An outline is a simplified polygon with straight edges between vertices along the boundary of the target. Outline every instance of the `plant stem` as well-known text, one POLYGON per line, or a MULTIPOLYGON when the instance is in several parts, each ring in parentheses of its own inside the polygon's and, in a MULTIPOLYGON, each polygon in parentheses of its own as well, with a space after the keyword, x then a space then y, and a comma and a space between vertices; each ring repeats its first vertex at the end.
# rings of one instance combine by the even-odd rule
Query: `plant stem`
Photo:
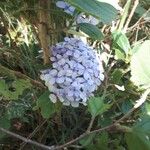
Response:
POLYGON ((124 8, 123 14, 122 15, 121 20, 119 24, 118 30, 121 31, 122 30, 125 23, 126 19, 128 15, 128 13, 131 3, 132 0, 128 0, 125 5, 124 8))
POLYGON ((139 3, 139 0, 135 0, 134 3, 133 7, 130 13, 125 25, 123 30, 125 31, 123 32, 126 32, 130 22, 135 11, 139 3))

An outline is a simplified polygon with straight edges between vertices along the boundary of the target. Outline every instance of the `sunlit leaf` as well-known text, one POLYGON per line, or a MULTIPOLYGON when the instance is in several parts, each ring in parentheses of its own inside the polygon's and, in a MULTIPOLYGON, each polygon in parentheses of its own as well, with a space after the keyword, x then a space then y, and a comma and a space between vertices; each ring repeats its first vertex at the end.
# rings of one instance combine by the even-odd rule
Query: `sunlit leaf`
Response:
POLYGON ((137 124, 132 128, 132 132, 128 133, 125 134, 125 136, 128 147, 129 150, 141 150, 141 149, 145 150, 149 150, 150 148, 150 138, 149 140, 150 136, 150 117, 145 117, 140 120, 142 121, 137 122, 137 124))
POLYGON ((134 84, 143 88, 147 88, 150 87, 150 66, 149 68, 150 62, 150 40, 146 40, 146 41, 141 44, 141 45, 137 47, 137 49, 134 53, 131 59, 131 79, 134 83, 134 84))
POLYGON ((115 52, 118 59, 123 59, 124 60, 130 49, 131 49, 129 41, 125 34, 121 32, 117 31, 113 32, 113 49, 115 49, 115 52))
POLYGON ((110 105, 109 104, 105 104, 103 100, 103 98, 99 97, 93 97, 95 98, 91 98, 88 102, 88 109, 92 116, 95 117, 98 115, 102 114, 103 113, 109 109, 110 107, 110 105))

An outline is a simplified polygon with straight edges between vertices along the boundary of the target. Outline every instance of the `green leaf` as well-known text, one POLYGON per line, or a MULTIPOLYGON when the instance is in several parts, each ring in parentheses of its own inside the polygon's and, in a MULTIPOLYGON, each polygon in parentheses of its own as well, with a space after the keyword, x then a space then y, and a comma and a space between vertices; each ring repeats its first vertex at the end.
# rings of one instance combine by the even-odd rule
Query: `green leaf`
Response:
POLYGON ((146 102, 145 104, 144 102, 144 107, 145 105, 144 110, 145 108, 144 112, 145 114, 150 116, 150 102, 146 102))
MULTIPOLYGON (((2 116, 0 118, 0 127, 7 129, 9 129, 11 125, 10 122, 10 121, 7 117, 6 115, 2 116)), ((0 132, 0 138, 3 138, 6 134, 2 132, 2 134, 0 130, 0 132)))
POLYGON ((113 6, 107 3, 100 2, 96 0, 65 0, 68 2, 72 5, 79 9, 80 10, 87 13, 88 14, 90 14, 98 18, 103 22, 105 23, 109 23, 114 20, 116 19, 118 11, 117 13, 117 11, 113 6))
POLYGON ((120 51, 119 49, 115 49, 115 59, 117 60, 121 60, 125 61, 126 57, 124 52, 120 51))
POLYGON ((100 115, 109 109, 111 105, 107 104, 104 103, 103 98, 99 97, 93 97, 95 98, 91 98, 88 102, 88 109, 92 116, 95 117, 98 115, 100 115))
POLYGON ((25 117, 26 113, 26 111, 31 110, 31 104, 30 106, 29 102, 25 101, 22 101, 18 100, 20 101, 15 102, 17 101, 11 101, 8 106, 6 112, 6 113, 8 117, 8 119, 19 118, 23 119, 25 117))
POLYGON ((141 44, 141 45, 137 47, 137 49, 134 53, 131 59, 131 82, 132 80, 134 84, 140 87, 147 89, 149 86, 150 88, 150 66, 149 68, 150 62, 150 40, 146 40, 146 41, 141 44))
POLYGON ((131 108, 132 110, 133 105, 130 100, 126 100, 122 103, 121 108, 122 111, 125 115, 131 108))
POLYGON ((91 24, 87 23, 82 23, 78 24, 79 29, 89 36, 90 37, 95 40, 102 40, 104 37, 102 33, 99 28, 91 24))
POLYGON ((140 117, 140 121, 139 121, 134 125, 134 129, 138 130, 143 133, 149 136, 150 136, 150 116, 148 115, 144 115, 141 119, 140 117))
POLYGON ((83 145, 81 146, 84 146, 86 150, 108 150, 108 133, 106 132, 102 132, 102 133, 92 137, 93 136, 89 137, 86 141, 84 138, 84 141, 80 140, 83 141, 79 143, 83 145))
POLYGON ((14 80, 11 85, 11 86, 6 83, 5 80, 0 80, 0 95, 2 95, 5 99, 10 100, 17 100, 20 95, 22 95, 24 90, 30 88, 31 86, 31 84, 29 80, 19 79, 15 80, 14 80), (13 90, 10 89, 13 88, 13 90))
POLYGON ((44 118, 48 119, 49 118, 56 112, 54 102, 53 104, 49 98, 49 93, 50 95, 49 91, 47 91, 45 92, 39 97, 37 101, 37 105, 36 108, 40 108, 41 112, 41 114, 43 117, 44 118))
POLYGON ((106 132, 102 132, 97 139, 97 144, 96 145, 97 149, 102 150, 108 150, 108 133, 106 132))
POLYGON ((144 20, 149 20, 150 18, 150 12, 149 12, 142 6, 143 5, 139 3, 135 11, 139 16, 139 17, 143 17, 144 20))
POLYGON ((129 41, 125 34, 121 32, 118 31, 114 31, 116 32, 113 32, 112 36, 113 34, 113 49, 116 49, 120 51, 120 53, 124 53, 121 55, 127 55, 130 49, 131 49, 129 41))
POLYGON ((90 145, 91 145, 92 142, 94 137, 95 137, 96 134, 94 133, 92 134, 91 134, 85 137, 79 141, 82 146, 84 147, 90 145))
POLYGON ((119 84, 121 79, 123 75, 123 70, 121 69, 115 69, 112 74, 111 77, 111 81, 115 84, 119 84))
POLYGON ((80 32, 78 32, 72 29, 68 30, 67 30, 64 32, 71 34, 84 37, 88 37, 86 35, 80 32))
POLYGON ((150 150, 150 141, 147 140, 146 136, 142 134, 138 131, 134 130, 136 131, 134 131, 131 133, 126 133, 125 136, 128 147, 128 150, 150 150))
POLYGON ((141 120, 134 125, 132 129, 132 132, 128 133, 125 134, 126 141, 128 146, 129 150, 143 150, 141 149, 146 150, 150 150, 150 138, 149 140, 150 136, 150 116, 146 116, 142 118, 141 119, 141 120))

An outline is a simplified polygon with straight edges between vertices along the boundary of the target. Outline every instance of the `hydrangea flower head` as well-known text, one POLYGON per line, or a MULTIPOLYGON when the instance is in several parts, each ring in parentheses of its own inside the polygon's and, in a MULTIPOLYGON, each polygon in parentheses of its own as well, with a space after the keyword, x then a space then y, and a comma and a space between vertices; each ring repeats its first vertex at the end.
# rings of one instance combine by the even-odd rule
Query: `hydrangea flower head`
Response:
POLYGON ((50 97, 51 101, 55 103, 58 99, 60 101, 65 105, 70 105, 70 104, 74 107, 78 107, 80 102, 81 103, 85 105, 86 105, 87 101, 89 97, 93 96, 93 93, 100 85, 104 78, 102 64, 100 58, 96 52, 89 46, 83 43, 80 39, 74 38, 65 38, 64 42, 59 43, 52 47, 52 55, 53 55, 50 59, 52 62, 52 68, 47 70, 42 71, 41 79, 45 81, 45 84, 49 89, 51 93, 49 97, 50 97))
POLYGON ((75 11, 75 7, 71 6, 71 5, 64 1, 57 1, 56 4, 57 7, 64 9, 64 12, 69 13, 67 14, 73 15, 74 11, 75 11))

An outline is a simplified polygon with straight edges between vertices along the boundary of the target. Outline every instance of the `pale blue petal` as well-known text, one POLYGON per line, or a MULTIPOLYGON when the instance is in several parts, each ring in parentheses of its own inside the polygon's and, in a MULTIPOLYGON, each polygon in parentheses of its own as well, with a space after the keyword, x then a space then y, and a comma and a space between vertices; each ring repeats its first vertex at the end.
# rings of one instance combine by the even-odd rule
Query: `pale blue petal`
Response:
POLYGON ((74 95, 74 91, 70 91, 72 90, 68 91, 68 94, 66 94, 70 97, 72 97, 74 95))
POLYGON ((79 78, 76 78, 76 81, 79 83, 81 83, 85 82, 85 79, 81 77, 77 77, 79 78))
POLYGON ((87 80, 91 79, 91 77, 89 73, 88 72, 84 72, 83 76, 85 80, 87 80))
POLYGON ((78 70, 78 75, 83 75, 84 71, 85 70, 78 70))
POLYGON ((56 95, 52 94, 50 94, 49 97, 52 102, 55 103, 57 102, 57 98, 56 95))
POLYGON ((66 76, 72 76, 73 72, 73 71, 69 69, 67 70, 66 71, 66 76))
POLYGON ((71 102, 72 101, 74 101, 74 97, 72 96, 70 96, 66 95, 67 100, 71 102))
POLYGON ((48 73, 52 76, 56 76, 58 73, 59 72, 55 69, 53 69, 48 73))
POLYGON ((75 107, 79 107, 79 102, 73 101, 72 103, 71 101, 71 106, 77 108, 75 107))
POLYGON ((61 59, 63 57, 59 54, 58 54, 55 56, 59 59, 61 59))
POLYGON ((65 70, 69 69, 69 65, 67 64, 65 64, 63 68, 65 70))
POLYGON ((58 68, 59 67, 58 62, 57 64, 56 62, 52 64, 53 68, 58 68))
POLYGON ((64 102, 65 101, 63 97, 62 96, 58 96, 58 97, 60 101, 60 102, 64 102))
POLYGON ((72 13, 69 9, 66 9, 63 11, 69 14, 73 15, 73 11, 72 13))
MULTIPOLYGON (((67 50, 66 55, 71 56, 73 52, 72 51, 68 51, 67 50)), ((71 45, 71 47, 72 47, 72 46, 71 45)))
POLYGON ((86 98, 86 94, 82 92, 80 92, 80 97, 81 99, 85 99, 86 98))
POLYGON ((48 82, 48 84, 52 85, 55 84, 56 80, 55 78, 51 77, 48 82))
POLYGON ((56 59, 55 57, 54 57, 50 57, 50 59, 52 62, 57 60, 56 59))
POLYGON ((63 58, 59 60, 58 63, 59 65, 63 66, 66 62, 67 61, 63 58))
POLYGON ((74 53, 74 57, 77 58, 81 57, 80 56, 80 53, 76 51, 74 53))
POLYGON ((100 74, 100 80, 103 81, 104 79, 104 74, 100 74))
POLYGON ((57 78, 56 81, 59 85, 60 84, 64 82, 65 78, 63 77, 59 77, 61 78, 57 78))
POLYGON ((57 1, 56 4, 57 7, 62 8, 64 9, 67 5, 66 2, 62 1, 57 1))
POLYGON ((87 81, 89 85, 95 84, 94 83, 94 81, 90 80, 87 81))
POLYGON ((63 39, 68 42, 69 40, 70 42, 70 38, 66 37, 63 39))
POLYGON ((70 105, 70 102, 65 100, 63 103, 63 105, 68 106, 70 105))
POLYGON ((65 75, 65 70, 61 70, 59 71, 57 76, 60 77, 65 75))

